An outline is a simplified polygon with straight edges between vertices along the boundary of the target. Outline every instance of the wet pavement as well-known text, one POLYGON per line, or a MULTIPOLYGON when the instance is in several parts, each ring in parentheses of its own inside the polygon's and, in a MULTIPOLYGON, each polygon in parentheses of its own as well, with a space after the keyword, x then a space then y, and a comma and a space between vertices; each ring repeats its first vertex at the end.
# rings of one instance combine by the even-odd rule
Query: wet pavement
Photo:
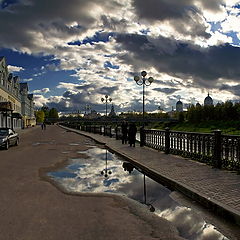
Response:
POLYGON ((229 239, 217 230, 215 226, 208 222, 204 218, 204 213, 193 211, 195 210, 176 201, 172 198, 176 193, 171 191, 162 185, 145 176, 144 172, 140 169, 136 169, 131 163, 125 161, 120 157, 110 152, 106 149, 101 148, 97 146, 90 146, 91 148, 86 151, 79 151, 78 153, 87 155, 83 158, 75 158, 69 159, 67 165, 62 168, 51 171, 46 173, 50 181, 53 181, 60 185, 67 191, 74 193, 91 192, 89 193, 109 192, 126 196, 143 204, 158 216, 162 217, 172 222, 177 229, 182 237, 189 240, 210 239, 213 240, 227 240, 229 239))

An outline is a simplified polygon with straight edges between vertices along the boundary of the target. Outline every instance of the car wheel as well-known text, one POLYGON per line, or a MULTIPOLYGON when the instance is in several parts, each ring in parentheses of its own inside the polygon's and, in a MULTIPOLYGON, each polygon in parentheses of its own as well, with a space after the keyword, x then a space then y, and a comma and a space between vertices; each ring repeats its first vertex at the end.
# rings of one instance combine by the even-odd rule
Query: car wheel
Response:
POLYGON ((5 150, 8 150, 9 148, 9 141, 6 141, 5 148, 5 150))
POLYGON ((19 138, 17 138, 15 144, 15 146, 18 146, 19 144, 19 138))

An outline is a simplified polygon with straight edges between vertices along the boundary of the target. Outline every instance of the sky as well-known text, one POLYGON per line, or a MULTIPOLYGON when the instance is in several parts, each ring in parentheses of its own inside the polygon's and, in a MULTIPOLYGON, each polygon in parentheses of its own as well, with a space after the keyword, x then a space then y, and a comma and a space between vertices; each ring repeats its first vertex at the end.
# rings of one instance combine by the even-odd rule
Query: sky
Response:
POLYGON ((137 111, 142 111, 142 87, 137 85, 134 79, 134 75, 140 75, 143 70, 147 72, 147 77, 154 77, 154 82, 145 88, 145 110, 149 112, 155 111, 160 107, 166 111, 170 110, 180 98, 185 107, 189 104, 202 103, 209 92, 215 103, 231 100, 235 102, 239 101, 240 95, 240 1, 236 0, 120 0, 18 0, 0 0, 0 56, 5 56, 9 71, 20 78, 22 82, 28 82, 30 91, 34 96, 36 107, 39 108, 44 105, 57 108, 61 112, 69 112, 84 111, 86 104, 90 105, 92 110, 104 113, 105 107, 100 99, 106 95, 111 96, 116 112, 137 111))

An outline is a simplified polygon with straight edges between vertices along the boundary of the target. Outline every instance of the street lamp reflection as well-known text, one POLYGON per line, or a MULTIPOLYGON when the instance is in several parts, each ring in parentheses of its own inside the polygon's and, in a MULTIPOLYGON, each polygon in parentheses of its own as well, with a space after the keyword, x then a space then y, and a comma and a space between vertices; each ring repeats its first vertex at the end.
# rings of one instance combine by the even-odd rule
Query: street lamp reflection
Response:
MULTIPOLYGON (((143 203, 148 206, 148 207, 151 212, 155 212, 155 209, 151 203, 147 203, 147 195, 146 180, 146 176, 143 172, 143 195, 144 199, 143 203)), ((123 162, 122 166, 124 169, 124 171, 128 171, 129 173, 130 175, 132 171, 133 171, 134 167, 135 166, 128 162, 123 162)))
POLYGON ((106 148, 105 157, 105 170, 104 168, 101 172, 101 175, 104 175, 105 179, 106 178, 113 173, 112 172, 111 170, 108 170, 107 159, 108 161, 108 156, 107 155, 108 151, 106 148))

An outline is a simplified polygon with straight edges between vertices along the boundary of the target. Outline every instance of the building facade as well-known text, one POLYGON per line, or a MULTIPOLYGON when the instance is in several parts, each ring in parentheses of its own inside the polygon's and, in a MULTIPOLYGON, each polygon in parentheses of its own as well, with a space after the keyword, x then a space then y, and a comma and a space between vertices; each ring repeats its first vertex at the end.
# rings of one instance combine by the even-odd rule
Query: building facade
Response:
POLYGON ((16 130, 22 128, 26 127, 25 123, 24 118, 28 118, 35 119, 34 114, 34 109, 33 96, 30 96, 31 99, 28 102, 28 112, 23 114, 23 102, 24 98, 21 91, 21 83, 19 83, 19 79, 17 76, 13 76, 13 74, 8 72, 6 61, 4 57, 0 57, 0 127, 9 127, 16 130))
POLYGON ((26 83, 20 83, 20 87, 21 103, 21 111, 23 122, 23 127, 35 126, 36 125, 36 121, 34 113, 34 109, 33 94, 29 94, 28 84, 26 83))

